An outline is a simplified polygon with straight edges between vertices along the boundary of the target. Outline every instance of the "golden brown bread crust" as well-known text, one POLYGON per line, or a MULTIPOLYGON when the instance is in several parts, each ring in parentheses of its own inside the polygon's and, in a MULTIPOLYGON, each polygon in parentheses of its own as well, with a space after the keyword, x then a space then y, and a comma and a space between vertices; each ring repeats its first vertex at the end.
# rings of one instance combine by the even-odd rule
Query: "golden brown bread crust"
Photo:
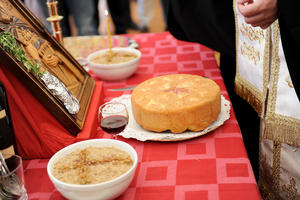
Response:
POLYGON ((137 123, 144 128, 151 131, 158 132, 169 130, 174 133, 181 133, 186 130, 197 131, 203 130, 209 126, 211 122, 215 121, 220 113, 221 105, 221 101, 220 88, 213 80, 196 75, 182 74, 173 74, 171 75, 160 76, 145 81, 137 86, 132 93, 131 99, 133 115, 137 123))

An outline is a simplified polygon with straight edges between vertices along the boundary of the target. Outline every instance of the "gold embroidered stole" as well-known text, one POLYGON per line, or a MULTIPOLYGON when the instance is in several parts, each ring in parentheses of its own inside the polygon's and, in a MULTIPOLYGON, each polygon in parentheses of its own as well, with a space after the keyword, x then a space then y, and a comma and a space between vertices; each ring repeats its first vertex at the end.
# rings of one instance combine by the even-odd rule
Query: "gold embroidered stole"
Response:
POLYGON ((268 72, 269 66, 269 37, 270 32, 269 29, 265 30, 258 28, 253 27, 245 23, 244 18, 239 12, 237 7, 236 0, 234 0, 235 21, 236 27, 236 61, 237 65, 235 81, 235 89, 236 93, 248 102, 257 112, 261 116, 263 112, 263 105, 266 99, 267 87, 268 80, 266 80, 268 72))
POLYGON ((296 147, 300 146, 300 103, 293 86, 289 73, 283 50, 281 40, 279 28, 278 20, 273 23, 271 27, 272 31, 272 51, 270 79, 269 96, 267 102, 267 106, 265 122, 266 127, 265 128, 264 138, 285 143, 296 147))
POLYGON ((236 93, 248 102, 256 110, 260 117, 264 118, 265 123, 264 138, 278 142, 282 142, 296 147, 300 146, 300 105, 299 100, 296 94, 291 81, 282 46, 281 41, 278 21, 275 21, 269 28, 264 30, 258 27, 253 27, 244 22, 244 18, 239 12, 237 7, 236 0, 234 0, 234 6, 236 29, 236 48, 237 66, 235 81, 235 89, 236 93))

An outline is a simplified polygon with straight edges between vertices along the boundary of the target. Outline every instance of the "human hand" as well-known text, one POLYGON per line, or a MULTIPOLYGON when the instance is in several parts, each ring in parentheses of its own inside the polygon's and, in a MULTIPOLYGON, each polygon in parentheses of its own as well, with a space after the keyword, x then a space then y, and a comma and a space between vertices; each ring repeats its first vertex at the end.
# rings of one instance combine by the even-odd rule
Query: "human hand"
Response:
POLYGON ((245 18, 245 23, 250 24, 254 27, 260 27, 264 29, 268 27, 278 18, 279 14, 277 2, 277 0, 237 0, 237 5, 240 12, 245 18))
POLYGON ((51 68, 57 67, 57 66, 59 62, 59 60, 57 56, 54 56, 49 54, 44 56, 43 55, 43 59, 49 67, 53 67, 51 68))

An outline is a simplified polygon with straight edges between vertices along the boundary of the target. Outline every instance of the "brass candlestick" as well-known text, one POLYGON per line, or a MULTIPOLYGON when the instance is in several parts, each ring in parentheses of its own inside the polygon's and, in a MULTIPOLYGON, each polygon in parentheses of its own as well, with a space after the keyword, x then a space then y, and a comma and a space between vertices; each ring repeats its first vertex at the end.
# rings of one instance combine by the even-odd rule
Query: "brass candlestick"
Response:
POLYGON ((50 15, 47 19, 51 24, 53 32, 54 37, 62 44, 63 44, 63 37, 61 29, 60 22, 63 18, 63 16, 59 16, 57 6, 58 2, 54 0, 48 0, 47 3, 49 14, 50 15))

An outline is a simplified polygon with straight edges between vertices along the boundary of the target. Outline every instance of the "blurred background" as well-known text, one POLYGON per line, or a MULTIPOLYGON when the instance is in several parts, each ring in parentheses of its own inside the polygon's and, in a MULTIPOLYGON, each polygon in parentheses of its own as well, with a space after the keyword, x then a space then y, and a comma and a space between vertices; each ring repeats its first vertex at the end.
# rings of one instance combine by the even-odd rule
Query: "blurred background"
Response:
MULTIPOLYGON (((165 21, 164 19, 162 7, 161 0, 153 0, 154 2, 154 15, 151 22, 150 21, 149 32, 161 32, 165 31, 166 26, 165 25, 165 21)), ((135 0, 131 0, 130 2, 131 10, 131 14, 133 21, 139 24, 139 17, 137 11, 137 3, 135 0)), ((129 30, 129 32, 131 31, 135 31, 133 30, 129 30)), ((148 0, 144 0, 146 1, 148 0)))
MULTIPOLYGON (((107 9, 109 13, 111 32, 113 34, 140 33, 151 32, 162 32, 166 30, 165 15, 166 11, 163 9, 168 0, 74 0, 57 0, 59 8, 58 9, 59 14, 64 17, 64 22, 61 22, 64 36, 91 35, 107 35, 107 18, 104 13, 107 9), (84 8, 81 6, 87 6, 89 2, 95 11, 93 20, 95 20, 97 25, 97 32, 85 32, 78 29, 80 27, 86 26, 86 21, 84 25, 80 26, 80 17, 86 19, 90 16, 86 16, 91 13, 90 8, 84 8), (89 12, 83 17, 81 17, 85 11, 89 12), (67 33, 65 30, 70 29, 67 33), (124 22, 125 18, 127 22, 124 22), (66 27, 68 23, 68 28, 66 27)), ((42 21, 51 32, 51 26, 46 19, 49 15, 47 5, 47 0, 24 0, 25 5, 42 21)))

